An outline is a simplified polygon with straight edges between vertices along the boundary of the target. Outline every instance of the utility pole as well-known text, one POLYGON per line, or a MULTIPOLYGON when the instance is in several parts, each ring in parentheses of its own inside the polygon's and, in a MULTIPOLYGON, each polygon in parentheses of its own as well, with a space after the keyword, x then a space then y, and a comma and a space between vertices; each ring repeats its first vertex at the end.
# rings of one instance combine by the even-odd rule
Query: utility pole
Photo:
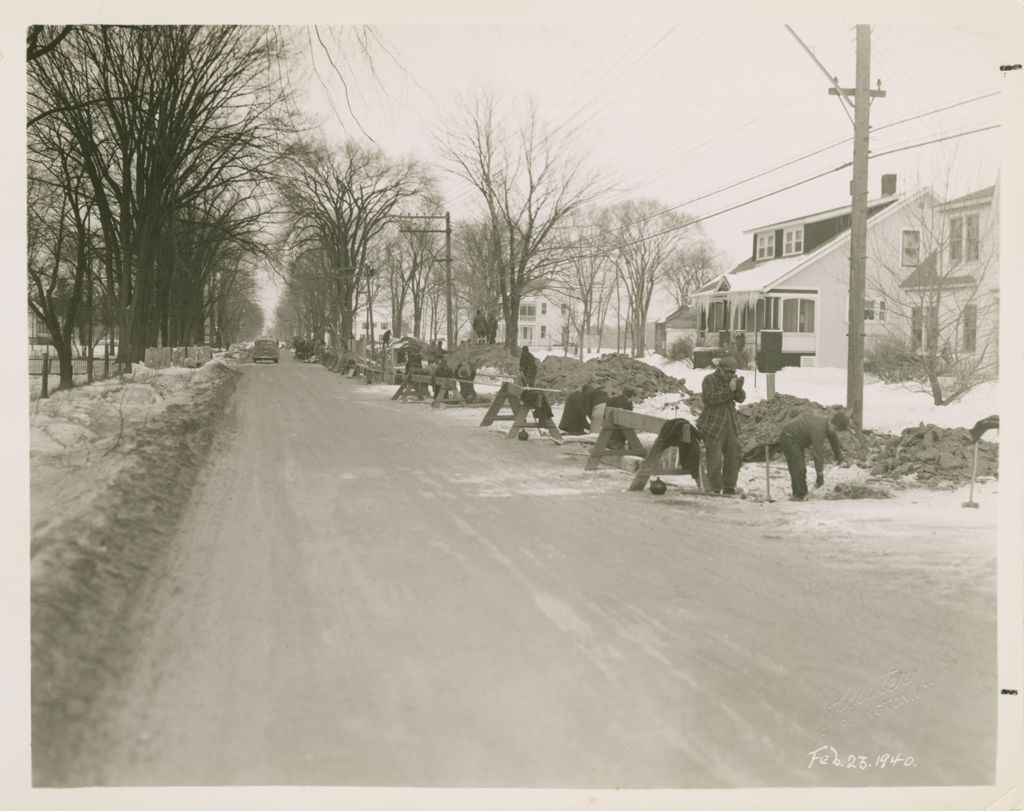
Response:
POLYGON ((863 429, 864 339, 864 318, 866 262, 869 136, 869 110, 872 97, 885 97, 885 90, 870 90, 870 25, 856 25, 856 85, 853 90, 835 87, 829 89, 829 94, 843 97, 854 96, 854 140, 853 177, 851 185, 851 217, 847 391, 847 404, 855 430, 859 436, 863 429))
POLYGON ((404 220, 414 219, 437 220, 444 219, 445 223, 444 229, 422 229, 402 227, 398 230, 402 233, 445 233, 445 274, 447 330, 447 350, 451 351, 455 343, 455 316, 453 302, 453 291, 451 241, 451 223, 450 212, 446 212, 444 216, 436 215, 396 215, 395 219, 404 220))
POLYGON ((447 328, 447 348, 449 352, 453 351, 455 343, 455 330, 453 300, 452 262, 451 249, 451 227, 450 212, 445 212, 445 238, 446 290, 447 328))

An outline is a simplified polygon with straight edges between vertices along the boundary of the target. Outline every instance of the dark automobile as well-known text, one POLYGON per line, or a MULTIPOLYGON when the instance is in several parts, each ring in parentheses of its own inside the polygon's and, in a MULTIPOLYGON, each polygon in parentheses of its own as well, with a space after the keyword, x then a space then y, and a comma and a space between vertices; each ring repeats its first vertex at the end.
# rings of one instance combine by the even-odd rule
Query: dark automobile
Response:
POLYGON ((255 363, 261 360, 269 360, 275 363, 279 362, 279 348, 276 341, 269 339, 261 339, 256 341, 252 353, 252 358, 255 363))

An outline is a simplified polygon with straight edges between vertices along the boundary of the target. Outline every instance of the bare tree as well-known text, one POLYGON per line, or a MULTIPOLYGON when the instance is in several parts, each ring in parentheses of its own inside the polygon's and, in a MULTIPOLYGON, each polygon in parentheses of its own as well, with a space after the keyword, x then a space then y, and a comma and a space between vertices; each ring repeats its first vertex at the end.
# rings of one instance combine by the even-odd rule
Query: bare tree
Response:
POLYGON ((651 301, 655 291, 664 285, 668 272, 685 238, 686 218, 681 213, 665 210, 665 205, 652 199, 625 201, 606 209, 605 220, 612 259, 618 279, 626 298, 627 322, 634 357, 643 357, 645 352, 645 328, 651 301))
POLYGON ((989 188, 943 205, 928 194, 923 205, 912 209, 915 218, 897 233, 889 235, 880 231, 869 245, 869 256, 877 271, 868 275, 868 300, 865 312, 869 353, 889 356, 888 360, 902 367, 907 383, 929 393, 937 406, 954 402, 980 383, 992 379, 998 372, 998 324, 999 210, 997 189, 989 188))
POLYGON ((424 194, 429 187, 429 179, 419 164, 413 161, 391 161, 378 149, 348 140, 337 154, 320 142, 298 142, 292 148, 278 185, 286 213, 289 244, 300 250, 317 249, 329 265, 333 314, 338 320, 334 347, 341 348, 353 335, 354 311, 367 274, 370 242, 380 236, 402 203, 424 194))
POLYGON ((458 297, 469 322, 479 313, 484 316, 490 313, 496 314, 501 308, 501 297, 498 281, 498 264, 501 260, 501 252, 495 248, 501 245, 501 235, 492 235, 490 222, 486 219, 461 222, 454 228, 455 236, 453 251, 453 276, 458 297))
POLYGON ((34 134, 29 166, 28 189, 28 249, 29 309, 45 323, 58 357, 60 388, 70 388, 73 384, 73 340, 86 304, 86 288, 92 273, 93 246, 94 236, 90 227, 94 207, 87 179, 66 144, 64 134, 58 127, 46 126, 34 134))
POLYGON ((615 281, 614 267, 609 257, 600 211, 589 210, 575 212, 560 241, 563 259, 554 287, 560 295, 564 304, 563 342, 567 345, 573 332, 580 359, 585 357, 586 336, 601 329, 615 281))
POLYGON ((698 224, 687 230, 686 240, 675 253, 665 272, 665 283, 671 292, 677 308, 688 303, 693 292, 722 272, 724 261, 704 234, 702 227, 698 224))
POLYGON ((596 189, 596 179, 585 169, 583 159, 563 135, 543 127, 531 105, 517 129, 498 121, 495 97, 484 94, 462 104, 461 115, 437 141, 450 171, 467 181, 480 195, 495 263, 494 268, 505 325, 505 346, 516 347, 520 301, 532 284, 552 277, 559 265, 551 244, 557 226, 590 200, 596 189))
POLYGON ((59 45, 29 63, 29 129, 42 125, 60 127, 88 182, 98 224, 104 289, 120 335, 119 357, 129 367, 160 334, 160 274, 177 272, 166 251, 175 241, 183 212, 194 211, 196 200, 212 192, 257 183, 270 170, 282 123, 275 113, 284 96, 272 67, 282 56, 278 41, 264 29, 252 27, 187 27, 79 26, 66 33, 59 45))

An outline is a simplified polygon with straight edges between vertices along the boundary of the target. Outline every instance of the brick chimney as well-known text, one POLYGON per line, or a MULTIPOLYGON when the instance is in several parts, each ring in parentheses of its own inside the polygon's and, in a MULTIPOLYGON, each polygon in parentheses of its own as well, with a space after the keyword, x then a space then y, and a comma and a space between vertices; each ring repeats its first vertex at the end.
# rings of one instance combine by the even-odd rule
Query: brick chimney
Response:
POLYGON ((897 174, 884 174, 881 179, 881 192, 882 196, 890 196, 896 194, 897 178, 897 174))

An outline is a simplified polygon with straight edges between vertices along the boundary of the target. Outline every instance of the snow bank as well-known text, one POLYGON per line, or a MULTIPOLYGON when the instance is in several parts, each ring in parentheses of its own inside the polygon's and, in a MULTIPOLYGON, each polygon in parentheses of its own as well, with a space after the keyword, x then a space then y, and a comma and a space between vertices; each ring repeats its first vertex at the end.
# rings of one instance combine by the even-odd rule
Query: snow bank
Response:
POLYGON ((239 374, 213 361, 201 370, 140 368, 126 376, 56 393, 52 398, 33 402, 30 415, 31 583, 34 747, 52 763, 59 763, 63 752, 71 753, 87 734, 88 703, 106 671, 116 670, 128 653, 120 645, 120 639, 109 631, 112 619, 122 614, 166 547, 165 541, 185 505, 239 374))

